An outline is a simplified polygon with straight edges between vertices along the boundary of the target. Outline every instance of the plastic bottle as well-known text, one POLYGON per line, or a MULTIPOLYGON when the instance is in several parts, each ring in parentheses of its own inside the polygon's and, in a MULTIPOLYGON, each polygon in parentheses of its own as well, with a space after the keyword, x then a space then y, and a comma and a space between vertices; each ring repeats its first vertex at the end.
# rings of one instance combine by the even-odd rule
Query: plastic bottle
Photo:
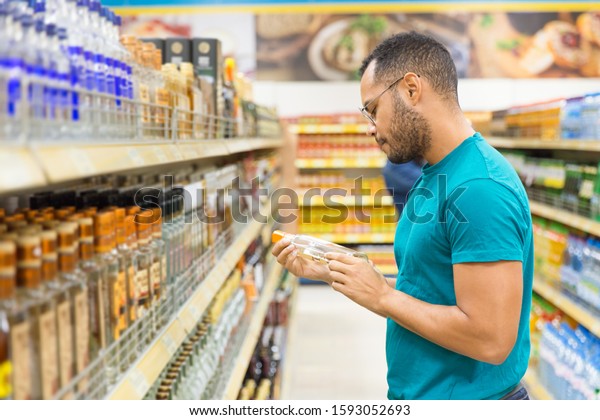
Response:
POLYGON ((277 230, 272 233, 272 242, 275 243, 279 241, 285 237, 289 238, 298 251, 298 255, 303 257, 323 264, 326 264, 330 261, 325 258, 325 254, 330 252, 335 253, 340 253, 368 260, 367 254, 355 251, 337 244, 306 235, 296 235, 288 234, 281 231, 277 230))

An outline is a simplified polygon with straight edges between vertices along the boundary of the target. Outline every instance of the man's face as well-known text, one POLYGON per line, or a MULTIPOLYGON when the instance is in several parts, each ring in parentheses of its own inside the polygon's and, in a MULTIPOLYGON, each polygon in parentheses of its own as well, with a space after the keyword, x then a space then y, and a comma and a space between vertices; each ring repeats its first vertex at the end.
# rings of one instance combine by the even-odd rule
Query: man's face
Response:
POLYGON ((367 110, 375 120, 375 128, 370 123, 369 134, 374 136, 379 146, 392 163, 405 163, 424 156, 431 144, 431 128, 424 116, 413 108, 412 104, 407 104, 402 93, 408 90, 401 80, 381 96, 376 97, 389 86, 387 84, 374 82, 374 62, 372 62, 365 72, 361 81, 361 95, 363 104, 375 98, 368 106, 367 110))

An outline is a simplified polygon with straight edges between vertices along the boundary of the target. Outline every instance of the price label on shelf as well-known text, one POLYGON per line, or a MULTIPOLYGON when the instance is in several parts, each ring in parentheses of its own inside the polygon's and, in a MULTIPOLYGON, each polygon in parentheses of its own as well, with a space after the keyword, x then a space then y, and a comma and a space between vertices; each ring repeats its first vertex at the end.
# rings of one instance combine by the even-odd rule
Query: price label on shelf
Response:
POLYGON ((346 166, 346 162, 344 159, 338 158, 336 158, 332 160, 332 166, 336 168, 342 168, 346 166))
POLYGON ((162 336, 161 341, 165 346, 169 354, 169 356, 173 356, 175 353, 178 347, 176 343, 173 339, 170 334, 167 333, 162 336))
POLYGON ((145 162, 143 158, 137 149, 132 147, 129 147, 127 152, 129 157, 135 166, 142 166, 146 163, 145 162))
POLYGON ((137 394, 140 399, 145 396, 150 386, 146 378, 138 368, 133 368, 129 375, 129 380, 137 394))
POLYGON ((356 161, 356 166, 361 168, 363 167, 367 167, 371 166, 370 163, 369 159, 365 158, 357 158, 356 161))
POLYGON ((7 152, 2 151, 0 154, 0 168, 3 168, 0 172, 0 188, 4 189, 4 188, 8 189, 33 183, 34 176, 28 161, 25 156, 24 152, 19 153, 7 152))
POLYGON ((349 243, 359 243, 360 241, 360 236, 356 234, 350 234, 345 237, 345 241, 349 243))
POLYGON ((375 243, 382 243, 386 241, 385 235, 383 234, 373 234, 372 237, 372 241, 375 243))
POLYGON ((312 168, 323 168, 327 166, 326 164, 326 160, 322 159, 312 159, 314 160, 309 160, 308 163, 307 167, 312 168))
POLYGON ((191 304, 193 305, 189 308, 189 310, 194 320, 199 321, 202 315, 201 311, 197 308, 195 304, 191 304))
POLYGON ((182 154, 180 149, 175 145, 169 145, 168 147, 175 159, 179 161, 184 159, 183 154, 182 154))
POLYGON ((78 175, 91 175, 97 172, 92 161, 86 151, 78 148, 74 148, 69 150, 69 159, 74 165, 78 175))
POLYGON ((167 163, 170 161, 169 160, 167 156, 161 146, 154 146, 153 150, 158 162, 161 163, 167 163))

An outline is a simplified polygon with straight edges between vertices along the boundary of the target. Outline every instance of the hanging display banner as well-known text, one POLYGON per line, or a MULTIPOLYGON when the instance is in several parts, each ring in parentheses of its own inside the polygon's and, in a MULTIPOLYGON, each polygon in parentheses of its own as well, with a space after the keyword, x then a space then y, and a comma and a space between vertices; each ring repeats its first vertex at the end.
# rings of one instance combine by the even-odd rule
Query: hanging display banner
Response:
POLYGON ((556 1, 533 0, 527 1, 512 0, 500 1, 478 0, 457 1, 437 0, 380 0, 372 2, 363 0, 329 0, 325 1, 305 0, 103 0, 104 6, 121 8, 120 12, 128 14, 146 13, 152 10, 161 12, 186 13, 193 9, 200 13, 245 12, 267 13, 306 12, 352 13, 367 11, 372 12, 410 12, 465 11, 584 11, 597 4, 597 0, 569 1, 570 0, 556 1))

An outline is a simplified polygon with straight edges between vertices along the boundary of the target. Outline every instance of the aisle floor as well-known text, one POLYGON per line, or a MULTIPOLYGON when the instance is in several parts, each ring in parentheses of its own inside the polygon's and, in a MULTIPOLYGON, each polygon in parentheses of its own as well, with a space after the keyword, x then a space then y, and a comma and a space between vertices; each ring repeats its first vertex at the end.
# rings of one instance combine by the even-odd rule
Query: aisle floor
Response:
POLYGON ((386 399, 387 390, 385 352, 385 319, 366 310, 325 285, 304 285, 299 288, 295 314, 291 324, 291 338, 287 361, 288 365, 285 380, 290 382, 284 386, 284 399, 386 399))

